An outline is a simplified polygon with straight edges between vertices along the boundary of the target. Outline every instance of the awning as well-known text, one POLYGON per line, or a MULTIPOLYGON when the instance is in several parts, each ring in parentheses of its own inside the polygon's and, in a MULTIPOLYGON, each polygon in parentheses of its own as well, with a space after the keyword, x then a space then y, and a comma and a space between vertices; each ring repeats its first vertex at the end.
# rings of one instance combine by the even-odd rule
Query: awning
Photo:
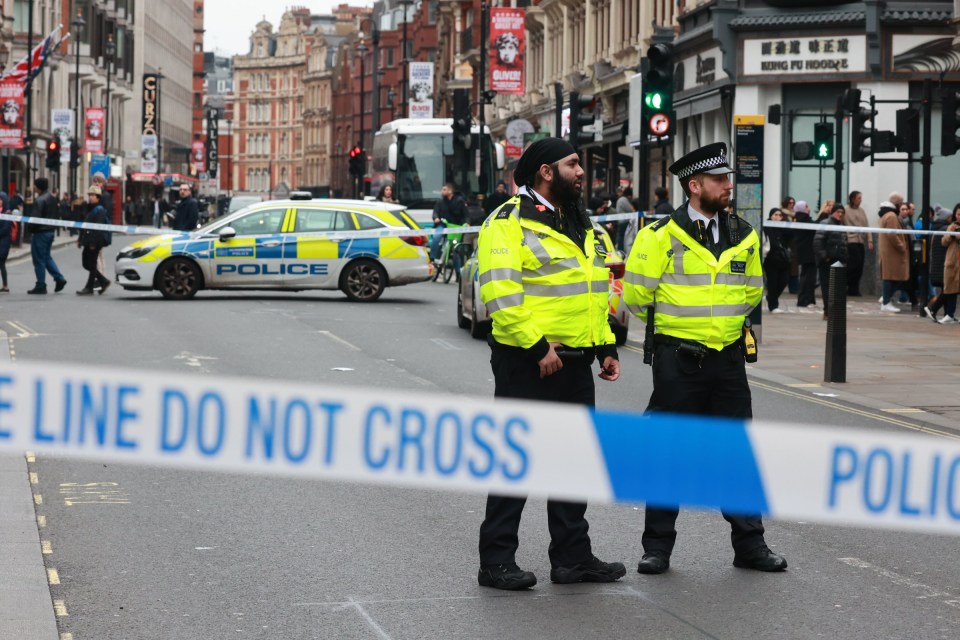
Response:
POLYGON ((722 105, 721 87, 716 87, 699 94, 694 95, 675 101, 674 105, 677 121, 681 120, 704 113, 720 109, 722 105))

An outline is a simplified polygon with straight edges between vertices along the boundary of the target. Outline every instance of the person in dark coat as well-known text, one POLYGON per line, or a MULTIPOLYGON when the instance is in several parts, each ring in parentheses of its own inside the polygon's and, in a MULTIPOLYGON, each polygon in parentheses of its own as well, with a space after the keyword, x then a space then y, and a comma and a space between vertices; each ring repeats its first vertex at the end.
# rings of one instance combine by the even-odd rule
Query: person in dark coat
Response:
POLYGON ((834 203, 831 208, 830 214, 820 222, 825 228, 816 231, 813 243, 815 256, 818 268, 823 306, 823 320, 827 319, 829 301, 829 280, 831 265, 838 261, 845 264, 848 258, 846 233, 825 229, 830 226, 843 226, 843 218, 846 210, 842 203, 834 203))
MULTIPOLYGON (((67 282, 51 255, 55 227, 36 223, 32 223, 28 226, 31 236, 31 254, 36 276, 36 283, 33 289, 29 290, 27 294, 47 294, 46 273, 50 273, 55 283, 55 292, 60 292, 66 286, 67 282)), ((47 219, 59 219, 59 208, 57 200, 48 192, 49 184, 48 178, 39 177, 34 180, 34 185, 37 195, 35 202, 36 217, 47 219)), ((11 208, 15 204, 11 200, 11 208)))
MULTIPOLYGON (((8 220, 0 220, 0 278, 2 278, 2 287, 0 287, 0 293, 9 293, 8 278, 6 268, 6 262, 12 242, 12 232, 13 222, 8 220)), ((0 211, 6 213, 8 209, 8 198, 5 192, 0 191, 0 211)))
MULTIPOLYGON (((797 230, 794 234, 797 264, 798 263, 800 271, 800 286, 797 298, 797 307, 804 308, 817 305, 815 293, 817 274, 817 268, 815 256, 813 249, 813 242, 815 231, 807 230, 797 230)), ((798 223, 813 223, 807 203, 801 200, 796 202, 794 209, 794 221, 798 223)))
MULTIPOLYGON (((779 228, 765 228, 764 232, 769 242, 769 249, 764 259, 763 266, 763 271, 766 278, 766 296, 770 313, 785 313, 779 306, 779 298, 786 287, 788 282, 791 258, 788 246, 791 234, 790 230, 779 228)), ((768 220, 779 222, 785 218, 780 208, 772 208, 769 213, 768 220)))
POLYGON ((179 191, 181 199, 176 208, 176 213, 173 224, 173 229, 183 231, 195 231, 199 223, 199 206, 197 200, 193 197, 191 187, 185 183, 180 185, 179 191))
MULTIPOLYGON (((928 305, 924 307, 924 315, 934 322, 938 322, 937 315, 940 309, 944 307, 944 298, 943 294, 944 282, 944 267, 947 248, 940 241, 940 237, 934 236, 929 243, 931 247, 929 272, 930 284, 936 291, 935 295, 928 301, 928 305)), ((934 231, 945 231, 960 209, 959 202, 952 211, 935 204, 935 211, 930 228, 934 231)))
MULTIPOLYGON (((102 248, 107 245, 106 231, 85 228, 81 230, 77 243, 82 251, 82 266, 89 274, 86 284, 83 289, 77 291, 77 295, 92 295, 96 286, 101 296, 112 283, 100 272, 98 263, 102 248)), ((85 223, 105 224, 109 223, 106 210, 101 203, 102 193, 99 187, 93 185, 88 190, 89 211, 84 221, 85 223)))
POLYGON ((511 198, 510 194, 508 193, 506 183, 501 179, 497 184, 494 192, 486 201, 486 209, 487 213, 491 213, 511 198))

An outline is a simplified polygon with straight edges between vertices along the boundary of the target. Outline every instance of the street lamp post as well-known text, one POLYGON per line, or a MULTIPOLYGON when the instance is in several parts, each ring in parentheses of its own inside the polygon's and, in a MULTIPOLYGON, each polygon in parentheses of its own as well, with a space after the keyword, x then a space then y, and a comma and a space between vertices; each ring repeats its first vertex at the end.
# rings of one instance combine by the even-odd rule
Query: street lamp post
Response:
POLYGON ((409 62, 407 54, 408 47, 407 40, 407 31, 408 9, 413 0, 399 0, 400 5, 403 6, 404 13, 403 18, 403 49, 402 53, 403 75, 401 79, 402 85, 402 105, 406 106, 408 103, 408 88, 409 62))
POLYGON ((112 34, 109 34, 105 50, 107 61, 107 76, 106 89, 105 112, 104 150, 109 157, 110 122, 111 104, 110 105, 111 81, 112 69, 116 52, 116 46, 113 40, 112 34))
POLYGON ((360 103, 359 107, 360 115, 360 145, 363 155, 363 172, 358 176, 357 197, 362 197, 366 170, 365 123, 364 105, 365 99, 365 55, 368 50, 362 39, 357 47, 360 59, 360 103))
POLYGON ((227 188, 228 197, 232 197, 232 188, 233 184, 232 167, 233 148, 232 127, 232 120, 228 119, 226 121, 228 133, 229 145, 229 151, 227 157, 227 168, 228 190, 227 188))
POLYGON ((71 147, 70 177, 71 187, 71 199, 78 192, 79 138, 80 98, 80 34, 86 23, 82 16, 81 12, 79 9, 76 17, 71 23, 74 29, 76 61, 75 80, 75 108, 74 137, 71 147))

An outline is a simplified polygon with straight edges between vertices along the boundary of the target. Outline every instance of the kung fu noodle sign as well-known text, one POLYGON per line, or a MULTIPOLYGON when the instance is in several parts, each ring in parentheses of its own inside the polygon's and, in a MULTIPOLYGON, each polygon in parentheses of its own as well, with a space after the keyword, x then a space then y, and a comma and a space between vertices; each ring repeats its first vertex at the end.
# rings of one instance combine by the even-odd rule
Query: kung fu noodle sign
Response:
POLYGON ((523 8, 490 8, 490 34, 489 51, 491 75, 490 88, 498 93, 523 95, 525 91, 524 75, 525 35, 525 13, 523 8))

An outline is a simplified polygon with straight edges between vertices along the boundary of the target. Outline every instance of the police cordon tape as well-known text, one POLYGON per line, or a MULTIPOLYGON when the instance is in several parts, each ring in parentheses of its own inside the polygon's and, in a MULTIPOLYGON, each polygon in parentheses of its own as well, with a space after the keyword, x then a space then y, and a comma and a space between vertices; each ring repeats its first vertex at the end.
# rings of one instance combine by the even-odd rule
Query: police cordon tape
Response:
MULTIPOLYGON (((188 232, 144 226, 103 224, 42 218, 0 213, 0 220, 16 221, 25 224, 35 224, 73 229, 85 229, 107 231, 129 235, 171 235, 187 237, 188 232)), ((374 238, 400 236, 425 236, 476 233, 480 232, 481 226, 466 226, 464 227, 449 227, 442 229, 415 229, 395 227, 360 231, 339 231, 293 232, 302 236, 318 236, 335 239, 374 238)), ((638 215, 637 213, 621 213, 590 217, 595 221, 600 222, 628 220, 638 215)), ((212 232, 210 237, 217 237, 212 232)))
POLYGON ((67 363, 0 363, 0 450, 114 462, 479 493, 491 492, 607 503, 677 504, 833 524, 960 534, 960 443, 941 437, 794 424, 734 421, 687 416, 650 416, 569 405, 325 386, 304 383, 92 367, 67 363))
POLYGON ((922 235, 941 236, 945 235, 960 236, 960 231, 948 231, 913 229, 893 229, 857 226, 835 225, 816 223, 803 223, 780 221, 768 221, 763 221, 763 227, 806 230, 843 233, 867 233, 909 235, 922 235))

